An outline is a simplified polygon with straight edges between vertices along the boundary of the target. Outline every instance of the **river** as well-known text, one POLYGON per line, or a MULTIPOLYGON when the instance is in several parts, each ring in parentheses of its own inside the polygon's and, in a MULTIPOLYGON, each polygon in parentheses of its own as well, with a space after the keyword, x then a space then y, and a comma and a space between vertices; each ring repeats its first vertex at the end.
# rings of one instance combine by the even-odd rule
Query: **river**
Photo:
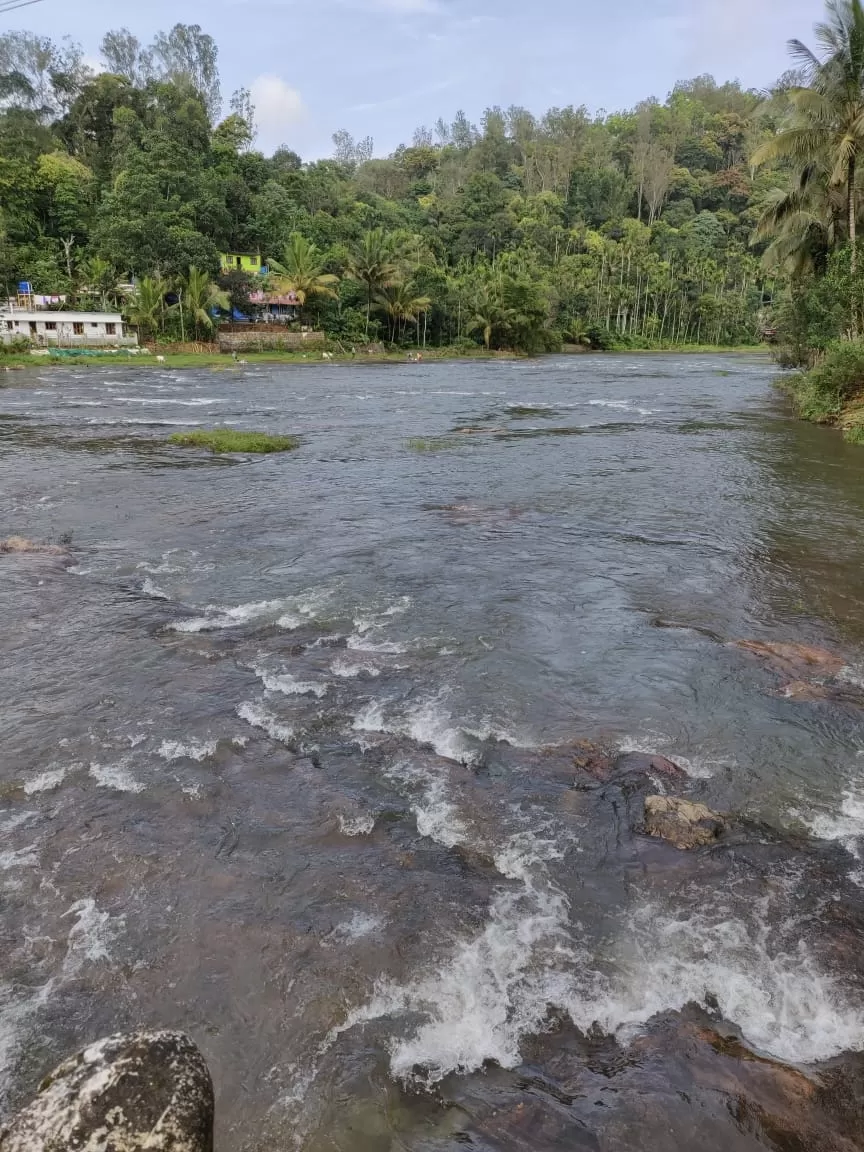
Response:
POLYGON ((25 1100, 54 1062, 95 1037, 140 1023, 185 1028, 202 1047, 215 1078, 218 1150, 314 1149, 684 1148, 698 1120, 702 1148, 754 1148, 723 1107, 705 1106, 670 1052, 645 1056, 646 1037, 683 1026, 691 1001, 759 1056, 809 1068, 864 1049, 864 967, 832 946, 823 928, 834 907, 857 910, 864 829, 864 711, 847 701, 794 699, 736 640, 807 643, 842 653, 848 684, 864 674, 864 450, 790 416, 765 356, 605 356, 459 363, 229 367, 226 371, 104 368, 9 372, 0 388, 0 534, 70 542, 71 567, 45 556, 0 556, 0 910, 0 1112, 25 1100), (686 796, 745 818, 753 831, 730 847, 681 853, 634 831, 609 790, 573 787, 575 741, 666 755, 687 771, 686 796), (174 429, 218 425, 298 434, 299 450, 263 458, 215 457, 164 443, 174 429), (616 1074, 673 1084, 662 1128, 670 1142, 626 1134, 656 1122, 616 1087, 616 1074))

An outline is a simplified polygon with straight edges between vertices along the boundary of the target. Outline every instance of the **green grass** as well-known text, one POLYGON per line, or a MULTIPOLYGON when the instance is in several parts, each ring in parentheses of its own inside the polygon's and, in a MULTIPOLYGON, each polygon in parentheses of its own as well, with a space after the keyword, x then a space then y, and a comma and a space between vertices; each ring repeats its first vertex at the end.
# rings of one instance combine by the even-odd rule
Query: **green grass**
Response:
MULTIPOLYGON (((230 355, 216 352, 188 353, 164 353, 162 362, 157 361, 158 347, 154 353, 133 355, 121 352, 114 356, 89 356, 85 354, 67 358, 11 353, 0 355, 0 374, 5 366, 10 369, 36 368, 42 370, 47 366, 60 365, 67 369, 86 368, 157 368, 168 369, 209 368, 242 375, 244 365, 234 361, 230 355)), ((241 353, 240 358, 247 364, 273 364, 318 365, 337 362, 350 363, 405 363, 408 350, 382 351, 370 355, 360 351, 353 356, 333 346, 333 361, 324 361, 321 349, 297 350, 279 350, 241 353)), ((471 349, 461 346, 422 349, 423 362, 454 360, 522 359, 523 354, 503 351, 487 351, 481 346, 471 349)), ((620 346, 609 351, 639 354, 664 353, 682 354, 703 353, 767 352, 765 346, 720 347, 711 345, 637 348, 620 346)))
POLYGON ((411 451, 422 453, 432 453, 446 450, 461 446, 464 441, 460 438, 448 437, 416 437, 407 439, 404 446, 411 451))
POLYGON ((293 436, 280 436, 259 432, 247 432, 230 429, 203 430, 176 433, 170 436, 169 443, 184 447, 196 447, 205 448, 216 454, 239 452, 261 454, 289 451, 299 447, 299 440, 293 436))

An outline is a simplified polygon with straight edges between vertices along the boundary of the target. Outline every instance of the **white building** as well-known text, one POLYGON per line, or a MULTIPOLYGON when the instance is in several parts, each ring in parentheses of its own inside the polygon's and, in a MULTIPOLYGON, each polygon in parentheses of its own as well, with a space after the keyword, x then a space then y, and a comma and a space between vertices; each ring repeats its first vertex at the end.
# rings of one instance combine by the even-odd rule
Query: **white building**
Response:
POLYGON ((0 339, 9 344, 17 337, 24 337, 37 347, 56 345, 62 347, 74 347, 89 346, 100 347, 137 346, 137 335, 129 332, 119 313, 104 313, 68 311, 22 310, 16 308, 9 311, 0 312, 0 339))

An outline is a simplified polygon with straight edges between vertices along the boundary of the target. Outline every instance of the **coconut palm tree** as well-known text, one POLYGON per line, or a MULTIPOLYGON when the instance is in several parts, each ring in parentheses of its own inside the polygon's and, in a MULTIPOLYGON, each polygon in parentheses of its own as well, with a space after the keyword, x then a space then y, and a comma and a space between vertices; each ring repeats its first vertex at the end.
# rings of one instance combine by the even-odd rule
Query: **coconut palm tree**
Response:
POLYGON ((414 296, 410 286, 404 282, 396 281, 376 294, 374 307, 381 311, 387 316, 391 339, 395 341, 407 322, 416 322, 420 314, 431 306, 431 299, 426 296, 414 296))
POLYGON ((757 150, 752 159, 754 166, 771 161, 790 161, 801 169, 814 164, 826 171, 828 188, 845 190, 848 236, 851 247, 852 272, 856 269, 857 194, 856 179, 859 158, 864 152, 864 7, 861 0, 828 0, 826 21, 816 26, 815 35, 822 52, 821 57, 798 40, 789 41, 790 52, 804 69, 810 85, 790 90, 788 97, 792 111, 791 123, 757 150))
POLYGON ((99 296, 101 307, 106 310, 110 302, 116 302, 117 292, 117 276, 114 267, 107 261, 97 256, 93 256, 82 264, 80 268, 82 283, 86 286, 90 293, 99 296))
POLYGON ((178 307, 181 311, 181 320, 183 311, 191 317, 196 339, 202 327, 211 332, 214 326, 213 310, 228 311, 231 306, 229 294, 214 283, 206 272, 199 271, 195 266, 190 266, 187 277, 182 279, 178 287, 178 307))
POLYGON ((396 279, 398 271, 392 244, 381 227, 366 232, 359 243, 350 254, 347 269, 348 276, 366 285, 367 294, 366 309, 366 338, 368 339, 369 320, 373 301, 375 294, 390 286, 396 279))
POLYGON ((137 284, 135 293, 126 304, 126 314, 129 322, 137 326, 142 335, 151 335, 162 328, 164 312, 164 296, 168 286, 158 275, 154 277, 144 277, 137 284))
POLYGON ((515 310, 505 305, 500 293, 494 287, 484 286, 473 302, 473 314, 467 325, 467 332, 479 331, 482 335, 485 347, 489 351, 493 336, 502 334, 508 331, 515 316, 515 310))
POLYGON ((774 188, 767 194, 762 212, 751 239, 751 246, 770 239, 762 258, 763 266, 770 271, 782 268, 798 278, 806 272, 823 271, 828 255, 837 242, 838 229, 845 211, 843 190, 830 187, 826 173, 817 172, 814 165, 806 165, 790 188, 774 188))
POLYGON ((295 293, 301 305, 305 305, 308 299, 315 296, 333 298, 337 296, 336 287, 339 279, 336 275, 324 272, 323 256, 317 247, 298 232, 293 232, 284 250, 282 262, 271 259, 270 265, 277 274, 276 280, 280 290, 295 293))

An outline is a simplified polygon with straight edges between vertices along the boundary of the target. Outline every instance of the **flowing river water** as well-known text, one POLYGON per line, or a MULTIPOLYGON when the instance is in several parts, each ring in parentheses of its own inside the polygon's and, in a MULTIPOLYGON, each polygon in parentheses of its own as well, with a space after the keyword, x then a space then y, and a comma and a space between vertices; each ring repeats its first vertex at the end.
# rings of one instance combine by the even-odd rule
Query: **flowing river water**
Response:
POLYGON ((707 1021, 759 1059, 811 1070, 857 1060, 864 1041, 860 851, 864 846, 864 711, 848 700, 797 700, 735 640, 808 643, 839 652, 852 690, 864 675, 864 451, 790 416, 762 356, 606 356, 495 362, 231 368, 225 371, 99 368, 8 373, 0 390, 0 535, 71 541, 71 566, 52 556, 0 555, 0 1113, 23 1102, 57 1060, 98 1036, 143 1024, 186 1028, 205 1051, 217 1090, 217 1150, 656 1148, 744 1149, 765 1146, 681 1064, 686 1021, 707 1021), (669 756, 690 775, 675 791, 749 822, 732 844, 683 853, 633 830, 624 789, 574 786, 576 741, 669 756), (215 457, 165 444, 174 429, 218 425, 299 434, 299 450, 264 458, 215 457))

